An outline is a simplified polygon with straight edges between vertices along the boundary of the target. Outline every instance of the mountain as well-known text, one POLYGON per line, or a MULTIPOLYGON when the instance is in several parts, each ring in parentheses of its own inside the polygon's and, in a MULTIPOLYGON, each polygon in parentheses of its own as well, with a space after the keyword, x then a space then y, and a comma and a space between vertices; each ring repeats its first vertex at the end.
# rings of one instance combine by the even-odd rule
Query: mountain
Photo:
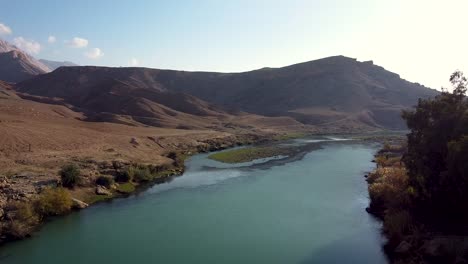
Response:
POLYGON ((0 40, 0 80, 11 82, 17 82, 25 80, 37 75, 46 73, 51 71, 48 67, 37 60, 33 57, 29 55, 21 50, 5 41, 0 40))
POLYGON ((361 62, 341 55, 279 68, 268 68, 240 73, 193 72, 139 68, 79 67, 65 67, 20 83, 14 88, 21 93, 43 98, 58 98, 82 111, 97 113, 109 113, 132 116, 138 118, 154 118, 155 113, 169 111, 161 106, 177 111, 197 116, 214 116, 232 113, 247 112, 270 117, 288 117, 304 124, 325 127, 339 127, 345 129, 351 127, 366 127, 398 129, 405 128, 400 116, 401 110, 416 104, 418 99, 436 95, 437 91, 403 80, 398 75, 370 62, 361 62))
POLYGON ((66 61, 54 61, 42 59, 41 59, 38 61, 45 65, 52 71, 60 67, 66 67, 75 66, 79 66, 79 65, 72 62, 66 61))
POLYGON ((268 68, 242 73, 233 73, 225 74, 175 72, 165 71, 158 75, 162 86, 170 90, 188 93, 210 102, 228 107, 262 115, 272 116, 287 115, 307 124, 328 124, 342 120, 362 122, 368 125, 396 129, 404 128, 404 123, 400 117, 401 110, 416 104, 419 98, 425 98, 435 96, 438 92, 420 85, 403 80, 400 76, 370 62, 360 62, 354 59, 342 56, 335 56, 318 60, 302 63, 280 68, 268 68))
MULTIPOLYGON (((50 73, 19 83, 15 88, 23 98, 53 104, 64 104, 76 111, 85 113, 88 121, 105 121, 135 125, 142 124, 160 127, 187 128, 203 128, 219 126, 221 122, 230 123, 235 116, 243 115, 231 115, 220 108, 188 94, 158 88, 158 84, 151 79, 152 70, 136 68, 112 68, 87 66, 85 67, 62 67, 50 73)), ((278 119, 262 120, 267 123, 273 123, 278 122, 284 125, 301 125, 289 117, 278 119)))

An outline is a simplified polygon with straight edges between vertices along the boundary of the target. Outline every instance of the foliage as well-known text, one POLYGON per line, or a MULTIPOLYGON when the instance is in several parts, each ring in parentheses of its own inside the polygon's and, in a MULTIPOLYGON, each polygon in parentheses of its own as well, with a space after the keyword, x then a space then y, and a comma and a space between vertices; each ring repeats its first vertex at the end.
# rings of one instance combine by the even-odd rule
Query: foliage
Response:
POLYGON ((99 176, 96 180, 96 184, 99 185, 104 186, 108 188, 110 188, 114 183, 114 179, 112 177, 108 176, 101 175, 103 176, 99 176))
POLYGON ((123 171, 118 172, 116 176, 115 177, 115 181, 118 182, 129 182, 133 180, 134 174, 134 169, 131 165, 130 167, 123 171))
POLYGON ((37 224, 39 224, 40 217, 38 216, 31 203, 15 201, 16 202, 10 202, 8 205, 11 217, 10 218, 10 222, 6 229, 6 234, 14 238, 23 238, 30 234, 33 230, 37 224))
POLYGON ((270 157, 282 155, 288 155, 293 150, 285 147, 265 147, 259 146, 261 147, 253 147, 241 148, 220 152, 212 154, 208 158, 218 161, 226 163, 237 163, 248 162, 257 159, 265 158, 270 157))
POLYGON ((65 187, 72 188, 76 186, 80 181, 80 175, 81 173, 79 167, 75 164, 70 164, 63 166, 60 172, 61 179, 62 181, 62 185, 65 187))
POLYGON ((369 195, 371 199, 371 206, 374 211, 379 211, 380 213, 389 208, 404 208, 409 206, 408 177, 405 168, 393 166, 388 167, 382 167, 370 174, 368 178, 369 186, 369 195))
POLYGON ((163 164, 161 165, 155 165, 157 166, 150 165, 149 168, 152 174, 159 174, 165 172, 166 172, 172 168, 174 168, 171 165, 167 164, 163 164))
POLYGON ((176 167, 180 167, 184 165, 184 160, 185 158, 180 153, 173 151, 172 151, 167 154, 167 157, 173 160, 173 161, 172 165, 176 167))
POLYGON ((468 145, 468 105, 465 95, 468 80, 458 71, 451 75, 450 80, 454 88, 452 93, 445 91, 433 99, 421 100, 413 111, 405 111, 402 115, 411 131, 408 135, 408 149, 403 159, 408 170, 409 184, 413 191, 412 197, 420 214, 424 216, 444 214, 446 219, 458 219, 462 222, 468 219, 468 167, 467 163, 468 145))
POLYGON ((52 216, 61 215, 65 214, 71 210, 72 204, 72 200, 71 196, 67 190, 63 188, 57 187, 59 188, 48 188, 43 190, 40 194, 35 204, 36 211, 42 216, 52 216))
POLYGON ((131 174, 134 181, 139 182, 145 182, 150 181, 154 178, 148 166, 140 165, 139 166, 133 167, 134 166, 128 168, 129 173, 131 174))

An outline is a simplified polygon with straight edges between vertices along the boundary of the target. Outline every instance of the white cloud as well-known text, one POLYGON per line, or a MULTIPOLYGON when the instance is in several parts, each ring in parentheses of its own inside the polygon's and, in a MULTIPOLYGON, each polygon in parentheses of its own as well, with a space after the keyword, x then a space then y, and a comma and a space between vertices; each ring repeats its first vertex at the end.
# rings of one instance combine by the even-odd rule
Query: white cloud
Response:
POLYGON ((32 40, 28 40, 23 38, 24 37, 16 37, 18 38, 14 38, 13 43, 20 49, 30 54, 37 54, 39 53, 41 49, 41 45, 39 43, 32 40))
POLYGON ((55 43, 56 41, 56 37, 51 35, 52 36, 49 36, 47 41, 49 42, 47 43, 55 43))
POLYGON ((6 25, 2 23, 0 23, 0 35, 7 35, 12 33, 12 32, 11 28, 6 25))
POLYGON ((88 40, 83 38, 77 37, 75 37, 68 41, 67 42, 70 47, 77 48, 84 48, 88 46, 88 40))
POLYGON ((129 66, 134 67, 139 65, 139 61, 138 59, 133 57, 134 58, 131 58, 129 62, 129 66))
POLYGON ((85 56, 91 59, 97 59, 103 56, 105 54, 98 48, 93 48, 91 49, 87 52, 84 53, 85 56))

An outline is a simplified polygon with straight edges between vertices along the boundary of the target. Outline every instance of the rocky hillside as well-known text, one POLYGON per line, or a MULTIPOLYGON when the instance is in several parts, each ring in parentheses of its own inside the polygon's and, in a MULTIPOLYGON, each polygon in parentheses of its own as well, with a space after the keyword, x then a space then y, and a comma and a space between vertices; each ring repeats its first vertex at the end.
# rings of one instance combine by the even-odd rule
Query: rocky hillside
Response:
POLYGON ((11 82, 19 82, 30 78, 37 75, 46 73, 50 71, 48 67, 37 60, 33 57, 14 46, 5 41, 0 40, 0 80, 11 82))
POLYGON ((288 116, 304 124, 320 126, 344 126, 351 124, 358 126, 398 129, 405 128, 400 116, 401 110, 412 106, 421 98, 435 96, 436 91, 402 79, 398 75, 370 62, 359 62, 354 59, 341 56, 336 56, 280 68, 268 68, 242 73, 225 73, 193 72, 137 68, 79 67, 67 67, 20 83, 15 87, 19 92, 31 95, 52 98, 61 98, 66 102, 85 111, 98 113, 107 112, 142 117, 154 117, 154 112, 168 112, 162 106, 181 112, 197 116, 215 116, 227 113, 247 112, 267 116, 288 116))

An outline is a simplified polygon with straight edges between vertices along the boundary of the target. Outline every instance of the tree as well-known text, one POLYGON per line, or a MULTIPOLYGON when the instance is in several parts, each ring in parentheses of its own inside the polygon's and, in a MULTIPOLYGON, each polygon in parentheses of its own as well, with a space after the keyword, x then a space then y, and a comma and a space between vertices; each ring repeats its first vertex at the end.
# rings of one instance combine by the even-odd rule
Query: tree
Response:
POLYGON ((70 164, 63 166, 60 172, 61 179, 62 181, 62 185, 65 187, 72 188, 77 184, 79 183, 80 179, 80 170, 78 166, 74 164, 70 164))
POLYGON ((425 213, 454 213, 464 209, 468 216, 468 181, 466 169, 468 145, 468 104, 465 98, 467 80, 460 71, 456 71, 450 77, 454 92, 450 93, 445 90, 433 99, 420 100, 413 111, 404 111, 402 115, 411 131, 408 135, 408 148, 403 160, 408 170, 409 184, 412 190, 415 206, 425 213), (457 200, 457 204, 452 203, 457 200))

